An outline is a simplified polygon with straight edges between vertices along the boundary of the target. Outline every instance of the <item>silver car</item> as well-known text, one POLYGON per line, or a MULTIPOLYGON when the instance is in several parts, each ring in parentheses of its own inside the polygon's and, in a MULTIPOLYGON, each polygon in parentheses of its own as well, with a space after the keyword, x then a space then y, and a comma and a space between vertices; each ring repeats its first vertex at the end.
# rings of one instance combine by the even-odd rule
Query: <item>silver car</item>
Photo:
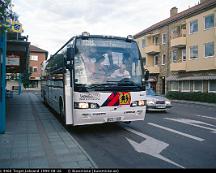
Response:
POLYGON ((147 99, 147 111, 166 111, 172 107, 171 101, 163 96, 160 96, 156 95, 154 91, 150 89, 148 89, 147 92, 146 101, 147 99))

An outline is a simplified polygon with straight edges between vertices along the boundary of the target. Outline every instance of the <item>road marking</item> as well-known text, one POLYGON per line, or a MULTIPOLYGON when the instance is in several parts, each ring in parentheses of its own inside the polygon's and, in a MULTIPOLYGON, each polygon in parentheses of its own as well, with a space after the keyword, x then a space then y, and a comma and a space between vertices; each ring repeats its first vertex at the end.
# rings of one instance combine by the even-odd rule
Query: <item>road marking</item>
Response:
POLYGON ((196 140, 201 142, 205 140, 204 139, 194 136, 181 132, 174 130, 170 128, 165 127, 152 123, 148 123, 148 124, 153 126, 156 127, 169 131, 183 136, 196 140))
POLYGON ((209 119, 216 120, 216 118, 207 116, 199 115, 194 115, 196 116, 205 118, 209 119))
POLYGON ((173 161, 161 155, 160 153, 170 145, 162 141, 156 139, 144 134, 133 129, 128 127, 124 127, 125 129, 126 130, 144 138, 146 139, 143 142, 139 143, 136 142, 126 137, 126 138, 131 145, 132 145, 135 150, 136 151, 140 153, 144 153, 152 156, 174 165, 181 168, 185 168, 184 167, 173 161))
POLYGON ((165 119, 173 121, 182 123, 193 126, 209 130, 211 130, 212 133, 216 133, 216 129, 215 128, 205 127, 207 126, 202 126, 200 125, 205 125, 213 127, 216 127, 215 125, 209 124, 204 122, 188 119, 179 119, 165 118, 165 119))

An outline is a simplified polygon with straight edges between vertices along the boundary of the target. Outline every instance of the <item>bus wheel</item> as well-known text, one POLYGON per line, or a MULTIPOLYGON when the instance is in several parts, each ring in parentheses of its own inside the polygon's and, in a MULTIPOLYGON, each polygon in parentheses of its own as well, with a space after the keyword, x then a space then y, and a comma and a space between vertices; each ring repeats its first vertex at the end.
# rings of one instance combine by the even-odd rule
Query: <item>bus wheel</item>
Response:
POLYGON ((132 123, 130 122, 132 121, 128 121, 124 123, 129 124, 132 123))
POLYGON ((59 100, 59 104, 60 116, 65 123, 64 107, 63 104, 61 97, 59 100))

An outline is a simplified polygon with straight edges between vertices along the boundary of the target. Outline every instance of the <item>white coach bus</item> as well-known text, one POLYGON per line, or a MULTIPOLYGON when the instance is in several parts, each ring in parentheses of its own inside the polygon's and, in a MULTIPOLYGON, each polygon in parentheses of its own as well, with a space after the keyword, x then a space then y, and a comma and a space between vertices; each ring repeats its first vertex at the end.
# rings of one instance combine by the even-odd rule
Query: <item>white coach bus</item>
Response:
POLYGON ((107 36, 91 35, 85 31, 82 35, 73 37, 47 61, 43 78, 41 94, 44 101, 47 104, 60 115, 67 125, 79 125, 96 124, 112 122, 128 122, 140 120, 144 120, 146 112, 146 103, 145 99, 146 95, 145 86, 145 81, 148 80, 149 73, 145 71, 137 44, 130 35, 126 38, 107 36))

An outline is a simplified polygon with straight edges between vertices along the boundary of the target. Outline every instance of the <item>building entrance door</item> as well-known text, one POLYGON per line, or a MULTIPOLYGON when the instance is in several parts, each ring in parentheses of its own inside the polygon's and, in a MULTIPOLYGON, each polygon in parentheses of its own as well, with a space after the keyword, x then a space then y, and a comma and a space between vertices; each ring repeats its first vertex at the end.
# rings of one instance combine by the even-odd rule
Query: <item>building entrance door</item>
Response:
POLYGON ((160 94, 165 95, 165 77, 163 75, 162 80, 162 93, 160 94))

